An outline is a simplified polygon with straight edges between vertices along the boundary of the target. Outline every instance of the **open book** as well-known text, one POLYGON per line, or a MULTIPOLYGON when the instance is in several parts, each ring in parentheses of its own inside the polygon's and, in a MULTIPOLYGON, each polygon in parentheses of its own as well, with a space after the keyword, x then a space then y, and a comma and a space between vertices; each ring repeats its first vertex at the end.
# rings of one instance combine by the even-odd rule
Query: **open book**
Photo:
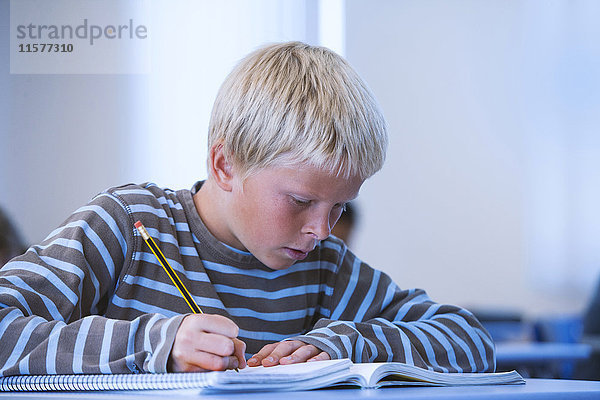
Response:
POLYGON ((526 381, 515 371, 499 373, 439 373, 406 364, 393 362, 381 363, 353 363, 347 359, 296 364, 271 367, 256 367, 243 369, 238 373, 228 372, 220 374, 215 374, 207 389, 213 391, 246 391, 305 390, 337 386, 351 386, 365 388, 377 388, 385 386, 406 386, 410 385, 435 386, 483 385, 502 384, 522 384, 526 381))
POLYGON ((273 391, 307 390, 337 386, 349 386, 367 388, 378 388, 384 386, 415 385, 434 386, 484 385, 507 384, 521 384, 526 382, 516 371, 497 373, 440 373, 401 363, 354 363, 347 359, 342 359, 269 367, 248 367, 237 372, 232 370, 221 372, 190 373, 146 374, 18 376, 0 378, 0 391, 57 391, 172 389, 190 389, 195 388, 207 391, 230 392, 273 391))

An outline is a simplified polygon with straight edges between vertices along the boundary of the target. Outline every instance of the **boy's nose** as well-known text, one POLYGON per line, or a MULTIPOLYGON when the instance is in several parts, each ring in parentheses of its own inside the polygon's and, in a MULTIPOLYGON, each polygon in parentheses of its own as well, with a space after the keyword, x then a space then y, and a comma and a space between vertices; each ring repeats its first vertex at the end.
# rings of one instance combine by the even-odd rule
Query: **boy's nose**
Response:
POLYGON ((331 232, 331 228, 329 220, 329 215, 325 216, 319 216, 313 219, 307 226, 306 232, 314 236, 317 241, 325 240, 329 236, 331 232))

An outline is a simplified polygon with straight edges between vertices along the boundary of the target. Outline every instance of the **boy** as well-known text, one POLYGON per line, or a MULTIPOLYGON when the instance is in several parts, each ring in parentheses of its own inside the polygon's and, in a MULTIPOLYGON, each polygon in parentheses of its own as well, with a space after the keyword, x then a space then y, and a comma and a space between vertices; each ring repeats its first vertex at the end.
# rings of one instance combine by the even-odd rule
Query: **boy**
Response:
POLYGON ((348 357, 356 362, 401 361, 440 371, 490 371, 495 369, 493 342, 471 313, 456 307, 432 303, 422 290, 400 290, 388 276, 364 264, 329 232, 348 202, 357 196, 362 183, 383 166, 387 137, 384 119, 370 91, 344 60, 328 50, 295 42, 266 46, 243 59, 224 82, 215 102, 209 129, 208 180, 196 183, 191 190, 170 191, 151 184, 121 186, 102 193, 76 212, 39 246, 34 246, 0 270, 0 370, 2 374, 107 373, 222 370, 253 365, 271 365, 348 357), (186 304, 133 226, 138 219, 143 223, 205 314, 190 314, 186 304))

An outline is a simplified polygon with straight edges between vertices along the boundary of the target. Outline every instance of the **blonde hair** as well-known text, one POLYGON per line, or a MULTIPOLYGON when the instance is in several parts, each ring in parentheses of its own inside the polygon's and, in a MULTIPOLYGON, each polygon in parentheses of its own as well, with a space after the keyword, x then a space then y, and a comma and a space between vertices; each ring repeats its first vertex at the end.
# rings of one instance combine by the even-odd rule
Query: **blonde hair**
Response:
POLYGON ((387 128, 382 112, 368 87, 344 59, 332 51, 298 42, 290 42, 266 46, 251 53, 239 62, 221 86, 214 104, 209 127, 209 150, 215 143, 221 143, 226 156, 231 158, 232 164, 246 177, 255 171, 272 165, 293 165, 297 163, 306 163, 344 177, 357 176, 366 179, 378 171, 383 166, 387 144, 387 128))

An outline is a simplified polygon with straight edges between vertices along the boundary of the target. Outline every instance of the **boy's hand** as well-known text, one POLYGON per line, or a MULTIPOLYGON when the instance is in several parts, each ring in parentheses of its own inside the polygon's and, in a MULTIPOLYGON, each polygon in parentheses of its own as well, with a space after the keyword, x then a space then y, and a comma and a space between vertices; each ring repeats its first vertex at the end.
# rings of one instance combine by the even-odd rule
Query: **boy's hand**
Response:
POLYGON ((192 314, 184 318, 177 332, 169 360, 168 370, 172 372, 198 372, 210 370, 223 370, 237 368, 244 368, 246 364, 244 355, 246 347, 245 343, 236 338, 240 328, 232 321, 224 316, 209 314, 192 314))
POLYGON ((279 364, 284 365, 309 361, 326 360, 330 359, 329 354, 320 350, 316 347, 297 340, 291 341, 284 341, 277 343, 272 343, 265 346, 256 354, 248 360, 248 366, 273 366, 279 364))

